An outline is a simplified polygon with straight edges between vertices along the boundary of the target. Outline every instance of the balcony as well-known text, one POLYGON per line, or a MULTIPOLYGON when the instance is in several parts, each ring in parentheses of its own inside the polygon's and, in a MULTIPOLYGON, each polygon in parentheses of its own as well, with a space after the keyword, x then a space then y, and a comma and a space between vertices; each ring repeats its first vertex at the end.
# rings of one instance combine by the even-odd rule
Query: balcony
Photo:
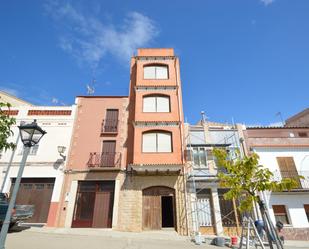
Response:
POLYGON ((300 176, 304 177, 303 178, 298 180, 296 179, 298 182, 299 186, 294 189, 308 189, 309 191, 309 171, 297 171, 299 172, 291 171, 281 171, 277 170, 273 172, 273 180, 278 181, 282 180, 284 178, 294 178, 294 179, 300 176))
POLYGON ((102 125, 101 134, 117 134, 118 132, 118 126, 119 120, 113 119, 105 119, 104 121, 103 119, 102 125))
POLYGON ((120 169, 121 167, 121 153, 119 152, 110 152, 106 153, 92 152, 94 153, 90 153, 89 159, 87 163, 88 168, 103 169, 120 169))

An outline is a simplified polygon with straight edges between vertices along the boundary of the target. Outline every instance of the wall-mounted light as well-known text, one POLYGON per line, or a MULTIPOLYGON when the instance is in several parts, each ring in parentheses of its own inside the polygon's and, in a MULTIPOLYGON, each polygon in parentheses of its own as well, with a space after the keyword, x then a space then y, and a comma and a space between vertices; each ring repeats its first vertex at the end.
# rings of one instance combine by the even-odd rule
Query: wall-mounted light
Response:
POLYGON ((59 155, 64 159, 62 160, 66 160, 66 157, 63 153, 65 152, 66 148, 65 146, 59 146, 57 147, 59 155))

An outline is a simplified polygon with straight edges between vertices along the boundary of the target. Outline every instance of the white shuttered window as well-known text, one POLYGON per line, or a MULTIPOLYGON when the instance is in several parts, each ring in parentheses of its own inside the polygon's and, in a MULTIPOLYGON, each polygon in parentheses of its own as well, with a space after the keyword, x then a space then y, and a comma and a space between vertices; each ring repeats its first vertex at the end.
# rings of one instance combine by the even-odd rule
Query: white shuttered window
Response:
POLYGON ((172 152, 172 138, 171 133, 165 132, 152 132, 150 133, 144 133, 143 136, 142 148, 143 152, 172 152))
POLYGON ((147 96, 143 98, 143 112, 170 112, 170 98, 167 96, 147 96))
POLYGON ((168 79, 168 66, 160 65, 154 65, 152 66, 145 66, 144 69, 144 79, 168 79))

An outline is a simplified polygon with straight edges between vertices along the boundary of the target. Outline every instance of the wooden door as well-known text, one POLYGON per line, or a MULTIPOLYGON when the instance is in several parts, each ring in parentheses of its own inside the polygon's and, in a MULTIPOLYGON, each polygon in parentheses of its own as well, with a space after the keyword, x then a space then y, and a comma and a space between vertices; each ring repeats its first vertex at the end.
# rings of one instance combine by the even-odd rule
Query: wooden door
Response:
POLYGON ((106 114, 104 127, 104 131, 107 132, 117 132, 118 128, 118 113, 119 113, 118 109, 107 109, 106 114))
MULTIPOLYGON (((143 209, 142 213, 143 227, 144 230, 158 230, 162 228, 162 196, 172 196, 173 200, 173 208, 172 206, 173 210, 175 206, 174 203, 174 190, 170 188, 166 187, 158 186, 154 186, 156 187, 151 187, 143 190, 143 209)), ((175 221, 174 217, 175 217, 175 210, 174 210, 169 214, 174 216, 173 217, 170 218, 174 221, 175 221)))
POLYGON ((111 228, 112 226, 112 222, 113 196, 113 192, 109 191, 105 191, 101 192, 97 192, 96 195, 95 200, 94 211, 93 222, 92 227, 97 228, 111 228))
POLYGON ((96 194, 95 191, 96 191, 96 187, 95 182, 87 181, 83 181, 85 182, 79 182, 78 187, 77 195, 75 204, 75 208, 72 223, 72 227, 90 227, 92 226, 93 218, 93 213, 96 194))
POLYGON ((149 196, 145 195, 147 196, 143 196, 143 229, 146 230, 157 230, 161 229, 162 225, 161 222, 162 218, 161 213, 161 196, 149 196))
POLYGON ((103 141, 102 155, 101 160, 101 167, 114 167, 115 165, 115 155, 116 145, 116 141, 103 141))

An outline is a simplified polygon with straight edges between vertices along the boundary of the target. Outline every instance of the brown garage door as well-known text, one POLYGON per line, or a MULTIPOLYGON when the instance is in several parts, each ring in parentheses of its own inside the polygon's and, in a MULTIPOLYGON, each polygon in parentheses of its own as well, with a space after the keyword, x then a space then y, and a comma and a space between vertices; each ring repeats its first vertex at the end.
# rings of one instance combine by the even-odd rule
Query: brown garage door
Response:
MULTIPOLYGON (((27 220, 27 222, 32 223, 46 223, 47 221, 49 210, 52 195, 55 179, 56 178, 22 178, 21 182, 16 201, 16 205, 34 205, 34 209, 35 208, 33 217, 27 220)), ((14 177, 12 180, 12 184, 11 193, 15 182, 15 178, 14 177)))

